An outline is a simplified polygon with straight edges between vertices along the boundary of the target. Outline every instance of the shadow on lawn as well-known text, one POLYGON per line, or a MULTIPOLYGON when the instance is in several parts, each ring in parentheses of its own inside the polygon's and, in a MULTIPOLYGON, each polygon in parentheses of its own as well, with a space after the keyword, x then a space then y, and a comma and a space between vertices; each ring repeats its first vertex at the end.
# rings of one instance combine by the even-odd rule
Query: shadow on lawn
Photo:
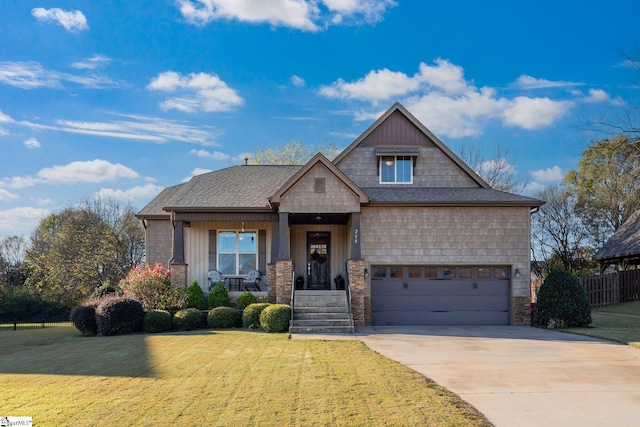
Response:
POLYGON ((79 376, 141 377, 154 377, 154 370, 151 364, 146 334, 138 334, 104 337, 83 337, 72 327, 50 329, 0 332, 2 343, 0 347, 0 374, 70 375, 79 376))

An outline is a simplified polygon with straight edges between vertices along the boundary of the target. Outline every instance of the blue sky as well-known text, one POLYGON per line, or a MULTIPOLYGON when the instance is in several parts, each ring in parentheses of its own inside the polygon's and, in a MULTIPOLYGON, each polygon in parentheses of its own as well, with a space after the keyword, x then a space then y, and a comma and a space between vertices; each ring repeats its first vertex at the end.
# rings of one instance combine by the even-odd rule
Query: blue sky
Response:
POLYGON ((0 48, 0 237, 30 234, 43 216, 97 195, 120 200, 140 209, 164 187, 177 184, 196 174, 240 163, 258 147, 281 145, 293 139, 314 145, 327 141, 345 148, 394 102, 399 101, 454 151, 470 147, 491 156, 499 145, 517 174, 529 181, 529 192, 559 182, 567 171, 576 167, 585 146, 605 135, 584 129, 587 123, 605 118, 613 122, 638 103, 640 72, 629 65, 622 52, 640 58, 640 1, 462 1, 436 2, 397 0, 160 0, 152 2, 110 1, 16 1, 2 4, 0 48))

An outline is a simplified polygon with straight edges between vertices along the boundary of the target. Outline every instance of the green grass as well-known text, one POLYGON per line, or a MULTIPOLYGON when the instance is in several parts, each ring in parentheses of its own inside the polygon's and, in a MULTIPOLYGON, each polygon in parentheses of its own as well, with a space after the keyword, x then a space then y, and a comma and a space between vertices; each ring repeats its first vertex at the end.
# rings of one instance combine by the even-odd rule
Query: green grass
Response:
POLYGON ((563 329, 564 331, 606 339, 623 343, 640 348, 640 301, 633 301, 614 305, 596 308, 592 309, 592 324, 586 328, 573 328, 563 329))
POLYGON ((82 338, 74 328, 64 327, 39 330, 7 331, 0 333, 0 397, 2 415, 33 417, 34 426, 72 425, 77 426, 112 425, 142 426, 155 425, 222 425, 226 426, 275 425, 458 426, 488 426, 486 419, 473 408, 450 392, 409 369, 375 353, 358 341, 289 340, 288 335, 238 331, 198 331, 183 333, 82 338))

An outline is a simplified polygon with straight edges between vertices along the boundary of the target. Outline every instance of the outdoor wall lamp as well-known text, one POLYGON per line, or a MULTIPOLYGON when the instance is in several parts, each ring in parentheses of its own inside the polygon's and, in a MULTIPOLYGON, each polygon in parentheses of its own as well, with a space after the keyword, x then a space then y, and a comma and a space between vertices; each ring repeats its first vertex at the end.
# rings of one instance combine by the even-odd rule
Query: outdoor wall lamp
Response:
POLYGON ((514 277, 517 279, 519 279, 521 275, 520 271, 521 270, 517 269, 515 271, 514 277))
POLYGON ((365 268, 364 271, 364 279, 368 279, 369 277, 369 273, 367 268, 365 268))

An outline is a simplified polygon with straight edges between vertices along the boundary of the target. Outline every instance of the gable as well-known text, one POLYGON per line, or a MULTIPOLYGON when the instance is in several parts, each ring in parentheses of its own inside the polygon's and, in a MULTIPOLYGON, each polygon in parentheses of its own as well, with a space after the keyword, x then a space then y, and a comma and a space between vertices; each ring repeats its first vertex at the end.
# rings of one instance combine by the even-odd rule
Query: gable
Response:
POLYGON ((272 196, 270 202, 275 205, 279 205, 280 212, 303 213, 327 212, 336 213, 359 212, 361 203, 367 203, 368 199, 365 193, 355 185, 339 170, 321 154, 319 153, 272 196))
POLYGON ((397 102, 334 160, 335 164, 360 187, 390 186, 387 184, 381 184, 379 176, 379 156, 411 156, 414 160, 412 187, 464 187, 487 188, 488 184, 426 128, 401 105, 397 102))

